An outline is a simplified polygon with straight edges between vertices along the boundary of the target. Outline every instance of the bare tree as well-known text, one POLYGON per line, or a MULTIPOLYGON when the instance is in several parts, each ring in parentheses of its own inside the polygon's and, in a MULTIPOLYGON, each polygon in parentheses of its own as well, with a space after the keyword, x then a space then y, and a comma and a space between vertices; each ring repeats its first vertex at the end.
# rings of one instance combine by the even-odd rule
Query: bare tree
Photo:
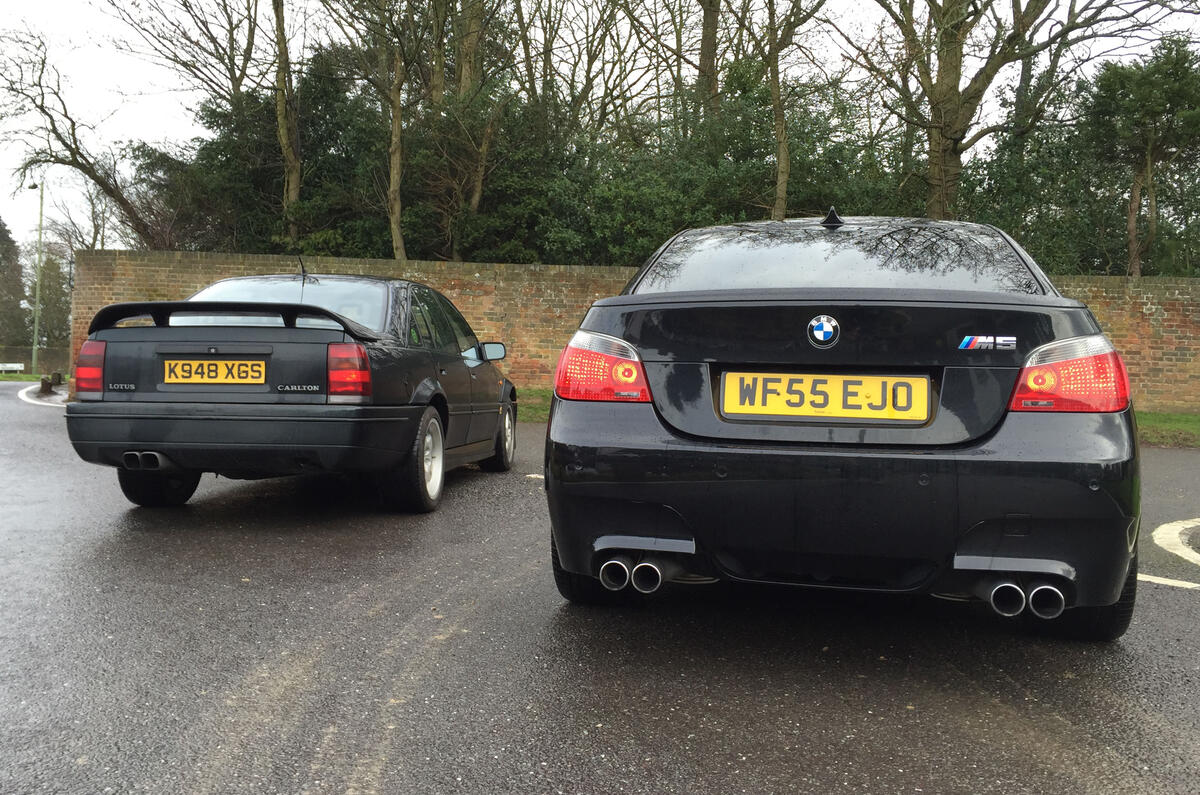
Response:
POLYGON ((60 201, 54 201, 55 217, 51 217, 47 224, 49 236, 60 243, 69 251, 90 250, 102 250, 112 239, 116 214, 112 202, 94 183, 85 182, 80 193, 83 201, 82 214, 79 207, 60 201))
POLYGON ((812 19, 824 4, 826 0, 790 0, 790 4, 782 8, 778 7, 776 0, 764 0, 763 19, 757 21, 751 16, 752 8, 748 2, 730 8, 751 43, 754 51, 763 64, 771 95, 776 146, 776 183, 770 217, 774 220, 781 220, 787 215, 787 191, 790 174, 790 152, 786 113, 781 80, 781 59, 785 52, 795 44, 795 38, 799 28, 812 19))
POLYGON ((701 37, 698 64, 698 86, 700 97, 707 112, 714 113, 719 109, 720 99, 717 60, 718 38, 720 19, 721 0, 697 0, 703 11, 701 30, 701 37))
POLYGON ((299 201, 301 193, 301 155, 299 137, 298 106, 293 83, 285 18, 284 0, 272 0, 274 20, 275 58, 275 109, 277 133, 284 164, 284 174, 282 207, 290 244, 297 245, 299 233, 298 225, 294 215, 294 205, 299 201))
POLYGON ((499 4, 490 9, 484 0, 459 0, 459 6, 454 16, 454 37, 456 53, 457 90, 460 100, 469 99, 477 89, 481 81, 482 63, 482 47, 487 19, 499 4))
POLYGON ((247 92, 267 85, 273 59, 269 53, 261 52, 259 5, 257 0, 104 0, 111 15, 123 23, 131 35, 117 43, 126 51, 166 66, 175 72, 192 88, 220 102, 225 108, 239 112, 247 92))
POLYGON ((128 230, 137 243, 148 248, 170 248, 172 242, 171 225, 163 217, 152 212, 141 199, 137 186, 121 172, 118 152, 95 149, 89 140, 94 134, 94 128, 73 114, 66 101, 61 73, 50 63, 44 40, 31 32, 5 34, 0 41, 0 91, 10 114, 21 120, 8 128, 3 140, 23 147, 24 153, 17 173, 22 183, 33 173, 47 166, 63 166, 76 172, 90 182, 115 205, 120 223, 128 230))
MULTIPOLYGON (((704 48, 703 34, 697 39, 696 11, 702 7, 687 0, 617 0, 620 4, 631 33, 636 39, 635 59, 646 59, 652 72, 654 111, 658 119, 658 127, 662 128, 664 117, 674 125, 676 133, 682 137, 690 136, 692 129, 692 114, 684 103, 688 96, 687 87, 693 74, 703 79, 706 67, 700 62, 710 53, 704 48)), ((716 57, 714 48, 711 74, 715 77, 716 57)))
POLYGON ((357 77, 372 88, 389 120, 388 161, 388 183, 386 189, 386 204, 394 258, 403 263, 407 258, 403 237, 401 187, 405 163, 403 137, 408 101, 409 81, 428 40, 431 16, 420 0, 320 0, 330 23, 330 33, 356 59, 351 68, 357 77))
POLYGON ((430 11, 432 16, 430 34, 430 74, 427 82, 430 106, 437 109, 444 105, 446 80, 446 47, 452 0, 431 0, 430 11))
POLYGON ((984 105, 1004 68, 1019 63, 1017 124, 1028 130, 1043 119, 1053 89, 1090 59, 1119 50, 1123 44, 1153 31, 1175 11, 1197 8, 1195 0, 981 0, 874 0, 886 17, 878 36, 869 44, 839 31, 847 57, 890 90, 889 110, 925 132, 928 158, 926 214, 933 219, 954 217, 964 154, 986 137, 1006 128, 1005 122, 986 123, 983 118, 984 105), (1096 42, 1098 49, 1084 46, 1096 42))

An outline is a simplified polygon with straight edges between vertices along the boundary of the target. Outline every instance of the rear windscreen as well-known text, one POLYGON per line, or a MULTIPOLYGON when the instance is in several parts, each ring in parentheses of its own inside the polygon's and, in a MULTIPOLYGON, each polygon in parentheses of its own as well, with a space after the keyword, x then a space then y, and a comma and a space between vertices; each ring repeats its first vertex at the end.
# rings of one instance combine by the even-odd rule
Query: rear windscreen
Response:
POLYGON ((816 225, 779 223, 740 227, 719 227, 689 231, 681 235, 654 261, 634 288, 633 293, 784 288, 892 288, 993 291, 1032 294, 1045 292, 1013 248, 1002 236, 987 227, 904 222, 851 226, 830 230, 816 225))
MULTIPOLYGON (((283 278, 258 278, 236 279, 219 282, 199 291, 188 300, 197 301, 226 301, 309 304, 329 310, 376 331, 383 331, 387 306, 387 285, 382 282, 352 280, 310 276, 303 280, 298 276, 283 278)), ((280 317, 221 316, 221 324, 248 325, 283 325, 280 317)), ((340 328, 337 323, 326 318, 299 318, 297 326, 340 328)), ((202 317, 172 317, 172 325, 197 325, 203 322, 202 317)))

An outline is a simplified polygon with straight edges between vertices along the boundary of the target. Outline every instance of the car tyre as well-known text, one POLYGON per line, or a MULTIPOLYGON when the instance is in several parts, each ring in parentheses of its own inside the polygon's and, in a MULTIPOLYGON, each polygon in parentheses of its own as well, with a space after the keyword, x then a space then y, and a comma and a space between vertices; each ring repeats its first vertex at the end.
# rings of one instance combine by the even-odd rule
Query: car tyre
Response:
POLYGON ((1050 623, 1050 627, 1063 636, 1074 639, 1097 642, 1112 642, 1123 636, 1130 625, 1136 600, 1138 561, 1136 552, 1130 563, 1128 574, 1117 602, 1112 605, 1074 608, 1066 611, 1060 618, 1050 623))
POLYGON ((575 604, 594 606, 609 606, 627 602, 628 597, 625 591, 611 591, 605 588, 598 579, 568 571, 561 566, 556 545, 552 535, 551 540, 551 560, 555 584, 562 597, 575 604))
POLYGON ((515 456, 516 438, 516 408, 514 403, 506 402, 502 408, 500 421, 496 436, 493 455, 481 461, 479 466, 484 470, 496 472, 502 472, 511 470, 515 456))
POLYGON ((201 476, 200 472, 184 470, 152 471, 117 469, 118 479, 122 492, 129 501, 144 507, 173 507, 185 504, 195 493, 201 476))
POLYGON ((443 429, 440 414, 432 405, 425 409, 419 422, 412 446, 404 462, 396 473, 383 484, 382 497, 387 507, 421 513, 431 512, 437 508, 441 500, 445 482, 445 446, 443 429))

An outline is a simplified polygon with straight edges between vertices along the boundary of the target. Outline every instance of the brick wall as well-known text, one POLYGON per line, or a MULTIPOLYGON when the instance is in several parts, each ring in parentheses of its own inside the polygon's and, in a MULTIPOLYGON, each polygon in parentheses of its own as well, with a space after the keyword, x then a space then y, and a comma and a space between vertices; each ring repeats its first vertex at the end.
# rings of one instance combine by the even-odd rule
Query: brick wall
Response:
MULTIPOLYGON (((430 285, 446 295, 463 312, 480 339, 505 341, 510 353, 501 367, 517 386, 550 387, 557 356, 594 300, 618 293, 636 270, 632 268, 578 266, 516 265, 411 261, 402 267, 393 260, 349 260, 329 258, 304 258, 305 268, 312 273, 345 273, 407 278, 430 285)), ((168 252, 78 251, 72 310, 72 346, 77 353, 94 313, 105 304, 126 301, 182 299, 218 279, 237 276, 299 271, 296 257, 284 256, 168 252)))
MULTIPOLYGON (((345 260, 329 258, 305 258, 309 272, 356 273, 403 277, 426 283, 445 293, 464 313, 481 339, 503 340, 511 351, 503 367, 517 386, 549 387, 559 351, 577 326, 588 306, 597 298, 618 293, 633 274, 633 268, 428 262, 414 261, 401 268, 394 260, 345 260)), ((1200 280, 1155 278, 1131 280, 1120 277, 1059 277, 1055 281, 1064 293, 1087 303, 1125 356, 1138 406, 1147 410, 1200 412, 1200 280)), ((296 271, 299 266, 295 257, 177 252, 78 252, 73 305, 73 349, 77 351, 92 317, 101 306, 118 301, 179 299, 222 277, 296 271)))
POLYGON ((1176 412, 1200 412, 1200 279, 1169 278, 1079 277, 1058 277, 1053 280, 1063 293, 1087 304, 1123 356, 1129 372, 1136 406, 1144 410, 1176 412))

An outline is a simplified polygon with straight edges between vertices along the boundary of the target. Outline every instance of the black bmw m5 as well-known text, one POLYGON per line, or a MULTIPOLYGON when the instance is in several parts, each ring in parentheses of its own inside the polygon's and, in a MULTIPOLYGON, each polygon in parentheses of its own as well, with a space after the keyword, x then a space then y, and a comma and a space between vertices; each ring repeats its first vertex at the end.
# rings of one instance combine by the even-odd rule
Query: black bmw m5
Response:
POLYGON ((254 478, 322 472, 370 475, 386 504, 418 511, 432 511, 440 502, 446 469, 475 461, 492 470, 510 469, 515 447, 516 390, 493 364, 506 354, 503 343, 480 343, 461 313, 445 297, 426 286, 407 280, 306 274, 234 278, 215 283, 185 301, 115 304, 101 309, 92 322, 76 365, 77 402, 67 406, 67 431, 77 453, 87 461, 116 467, 120 486, 130 501, 147 506, 179 505, 191 498, 204 471, 232 478, 254 478))
POLYGON ((671 239, 642 267, 620 296, 596 301, 559 360, 546 447, 545 474, 552 529, 551 562, 561 595, 574 602, 601 603, 653 592, 666 582, 693 583, 720 579, 982 599, 1003 616, 1027 615, 1071 636, 1101 640, 1122 636, 1130 622, 1135 598, 1140 487, 1135 422, 1124 363, 1083 303, 1064 298, 1018 244, 996 228, 966 223, 884 218, 839 218, 832 212, 824 219, 747 223, 686 231, 671 239))

